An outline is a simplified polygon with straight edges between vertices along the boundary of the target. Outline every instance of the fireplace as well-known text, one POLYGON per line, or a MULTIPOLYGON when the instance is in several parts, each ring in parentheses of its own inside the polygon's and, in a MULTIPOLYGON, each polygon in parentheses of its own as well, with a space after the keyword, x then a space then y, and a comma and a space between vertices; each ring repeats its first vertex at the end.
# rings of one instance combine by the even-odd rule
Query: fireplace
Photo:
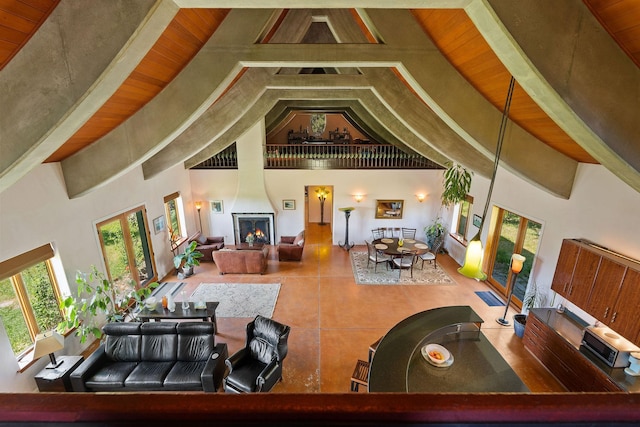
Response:
POLYGON ((275 237, 274 226, 274 213, 233 213, 234 236, 236 244, 245 243, 248 235, 251 234, 254 238, 254 243, 260 243, 273 245, 275 237))

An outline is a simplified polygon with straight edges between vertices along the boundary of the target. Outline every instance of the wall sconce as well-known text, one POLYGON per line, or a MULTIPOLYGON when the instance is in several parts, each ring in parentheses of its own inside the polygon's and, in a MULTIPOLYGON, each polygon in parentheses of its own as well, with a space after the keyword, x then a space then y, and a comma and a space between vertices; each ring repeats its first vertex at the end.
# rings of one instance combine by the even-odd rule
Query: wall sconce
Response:
POLYGON ((363 194, 356 194, 353 196, 356 202, 359 203, 363 200, 364 196, 363 194))
POLYGON ((425 200, 426 196, 425 194, 419 193, 421 194, 416 194, 417 200, 421 203, 425 200))
POLYGON ((202 225, 201 214, 202 202, 198 201, 196 201, 195 204, 195 206, 197 210, 199 218, 200 230, 202 233, 202 225))

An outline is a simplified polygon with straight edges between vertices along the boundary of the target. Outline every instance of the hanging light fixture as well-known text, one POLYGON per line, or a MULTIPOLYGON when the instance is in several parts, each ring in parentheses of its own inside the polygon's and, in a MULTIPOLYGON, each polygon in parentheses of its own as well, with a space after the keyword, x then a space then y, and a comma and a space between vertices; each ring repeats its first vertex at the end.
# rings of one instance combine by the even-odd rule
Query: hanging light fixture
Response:
POLYGON ((481 234, 485 219, 487 215, 500 158, 504 136, 506 129, 513 92, 515 84, 515 80, 512 75, 510 80, 509 87, 500 125, 494 162, 492 175, 480 226, 478 232, 468 243, 465 255, 465 260, 463 265, 457 271, 467 277, 482 281, 486 279, 487 275, 482 270, 483 250, 481 240, 481 234))

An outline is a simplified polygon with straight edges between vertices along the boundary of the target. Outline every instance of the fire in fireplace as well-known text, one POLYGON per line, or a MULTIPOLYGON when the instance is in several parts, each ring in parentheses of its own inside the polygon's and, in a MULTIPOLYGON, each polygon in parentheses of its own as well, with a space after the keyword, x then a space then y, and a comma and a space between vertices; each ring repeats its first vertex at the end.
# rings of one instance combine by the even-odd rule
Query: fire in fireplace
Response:
POLYGON ((233 214, 234 224, 234 231, 236 244, 247 242, 247 237, 253 236, 253 243, 274 244, 274 213, 239 213, 233 214))

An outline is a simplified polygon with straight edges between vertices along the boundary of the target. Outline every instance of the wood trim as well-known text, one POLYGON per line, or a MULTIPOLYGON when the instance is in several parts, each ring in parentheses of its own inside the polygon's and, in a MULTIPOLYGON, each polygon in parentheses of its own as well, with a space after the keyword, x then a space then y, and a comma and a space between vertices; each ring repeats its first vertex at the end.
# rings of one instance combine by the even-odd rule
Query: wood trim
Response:
POLYGON ((39 247, 4 261, 0 263, 0 280, 3 280, 16 274, 40 262, 45 261, 55 256, 54 249, 50 243, 48 243, 39 247))

